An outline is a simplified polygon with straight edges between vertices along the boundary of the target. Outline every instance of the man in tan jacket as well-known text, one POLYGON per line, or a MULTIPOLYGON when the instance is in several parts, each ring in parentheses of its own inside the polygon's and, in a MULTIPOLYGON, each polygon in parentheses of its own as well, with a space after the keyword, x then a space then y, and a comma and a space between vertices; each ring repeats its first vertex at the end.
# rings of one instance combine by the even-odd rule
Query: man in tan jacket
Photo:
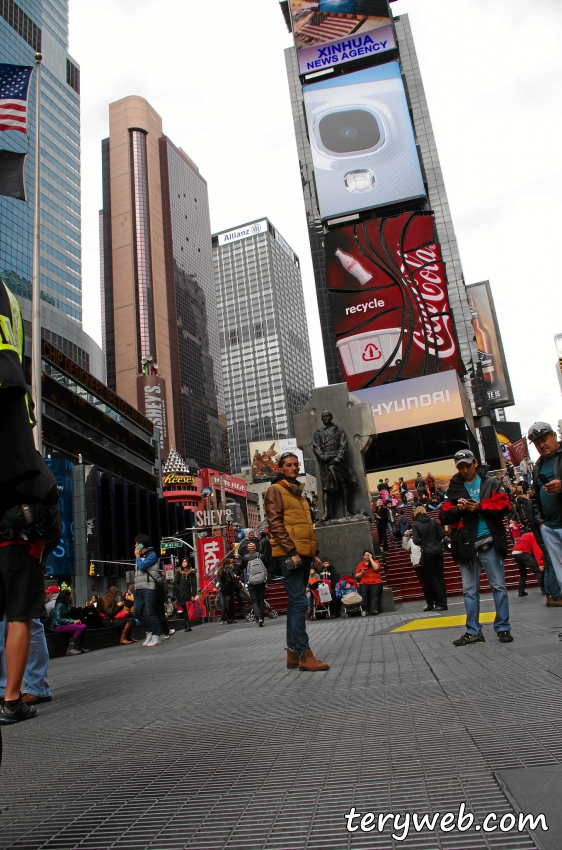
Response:
POLYGON ((287 625, 287 668, 313 672, 326 670, 330 667, 315 658, 309 646, 305 623, 307 604, 305 591, 311 566, 319 567, 321 563, 317 557, 317 543, 313 527, 309 505, 303 493, 303 489, 297 479, 299 474, 299 459, 289 451, 280 456, 278 464, 280 471, 264 495, 265 511, 269 526, 272 555, 277 561, 288 596, 287 625))

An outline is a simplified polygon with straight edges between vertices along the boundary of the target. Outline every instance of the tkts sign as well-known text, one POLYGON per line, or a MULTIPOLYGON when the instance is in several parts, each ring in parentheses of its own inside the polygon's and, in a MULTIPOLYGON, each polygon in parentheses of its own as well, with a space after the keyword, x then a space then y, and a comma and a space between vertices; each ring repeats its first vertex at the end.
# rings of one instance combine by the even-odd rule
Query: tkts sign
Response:
POLYGON ((351 391, 401 379, 417 377, 453 369, 464 373, 448 298, 446 275, 440 246, 435 240, 434 219, 432 213, 406 213, 392 218, 378 219, 332 231, 325 238, 326 265, 332 321, 343 373, 351 391))

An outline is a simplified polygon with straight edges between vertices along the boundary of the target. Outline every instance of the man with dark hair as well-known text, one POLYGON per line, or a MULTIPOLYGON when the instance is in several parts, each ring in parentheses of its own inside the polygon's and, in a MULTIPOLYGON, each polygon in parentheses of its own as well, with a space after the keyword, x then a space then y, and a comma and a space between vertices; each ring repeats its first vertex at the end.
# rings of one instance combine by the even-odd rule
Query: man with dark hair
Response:
POLYGON ((278 462, 279 474, 275 476, 264 497, 264 505, 269 527, 273 558, 277 560, 276 573, 281 573, 288 596, 287 625, 287 668, 313 672, 326 670, 330 667, 316 659, 310 648, 305 623, 305 616, 307 608, 306 588, 311 566, 320 567, 320 562, 317 556, 317 544, 308 504, 298 481, 299 469, 299 459, 292 452, 284 452, 278 462))
POLYGON ((528 438, 534 445, 540 456, 533 470, 533 490, 536 495, 534 501, 534 521, 540 532, 554 569, 558 583, 562 589, 562 446, 549 423, 539 421, 534 423, 528 431, 528 438))
POLYGON ((147 647, 161 645, 159 634, 159 623, 155 611, 155 588, 159 573, 158 557, 150 542, 149 537, 144 534, 140 534, 135 537, 135 547, 134 552, 136 561, 135 578, 135 595, 134 616, 144 624, 146 631, 146 636, 142 646, 147 647))
POLYGON ((456 646, 485 642, 479 621, 480 603, 480 573, 484 569, 492 589, 496 612, 494 629, 501 643, 513 642, 509 620, 509 603, 505 583, 504 560, 508 552, 507 536, 502 520, 510 509, 509 499, 498 478, 486 476, 486 468, 480 467, 472 451, 467 449, 455 453, 454 460, 458 473, 451 479, 448 490, 448 500, 443 504, 440 514, 441 523, 451 527, 451 547, 453 557, 460 565, 466 614, 466 632, 452 643, 456 646))

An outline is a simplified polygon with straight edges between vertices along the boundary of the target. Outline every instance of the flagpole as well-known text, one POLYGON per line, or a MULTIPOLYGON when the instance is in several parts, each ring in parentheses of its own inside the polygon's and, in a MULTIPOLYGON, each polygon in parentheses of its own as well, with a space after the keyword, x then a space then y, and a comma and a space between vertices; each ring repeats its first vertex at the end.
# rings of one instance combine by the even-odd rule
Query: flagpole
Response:
POLYGON ((42 54, 36 52, 36 72, 35 76, 36 84, 35 146, 34 205, 33 228, 32 300, 31 368, 32 380, 32 395, 35 406, 36 425, 35 430, 35 441, 37 449, 42 455, 43 451, 42 434, 42 401, 41 368, 42 357, 41 346, 40 250, 40 91, 42 54))

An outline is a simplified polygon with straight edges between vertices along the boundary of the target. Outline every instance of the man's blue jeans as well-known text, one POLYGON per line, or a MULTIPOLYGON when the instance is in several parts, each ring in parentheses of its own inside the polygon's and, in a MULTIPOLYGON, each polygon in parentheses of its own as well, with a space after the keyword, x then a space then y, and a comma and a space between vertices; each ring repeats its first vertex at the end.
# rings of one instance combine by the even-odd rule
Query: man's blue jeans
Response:
MULTIPOLYGON (((50 696, 51 692, 47 678, 47 672, 49 659, 44 626, 40 620, 35 619, 31 621, 31 641, 29 654, 22 685, 22 692, 31 694, 35 696, 50 696)), ((0 621, 0 696, 4 696, 6 685, 5 645, 6 637, 6 619, 0 621)))
POLYGON ((391 540, 393 543, 395 540, 395 536, 394 532, 393 523, 388 521, 387 525, 391 540))
POLYGON ((556 577, 548 551, 543 541, 542 545, 540 547, 542 552, 544 568, 543 579, 543 588, 545 595, 549 596, 555 601, 560 601, 562 598, 561 590, 556 577))
POLYGON ((506 587, 503 560, 492 546, 492 548, 476 557, 471 565, 460 564, 464 600, 467 617, 466 624, 467 633, 474 635, 480 633, 481 629, 479 618, 480 608, 480 577, 482 568, 487 576, 492 589, 496 611, 496 616, 494 622, 494 629, 496 633, 511 630, 509 619, 509 605, 506 587))
POLYGON ((559 586, 562 588, 562 529, 552 528, 544 524, 541 528, 541 534, 551 560, 559 586))
POLYGON ((154 591, 150 589, 134 590, 134 615, 144 626, 147 632, 157 635, 159 634, 159 626, 158 619, 154 610, 154 591))
POLYGON ((286 621, 287 635, 287 647, 300 655, 310 648, 305 623, 305 615, 308 605, 306 594, 306 588, 309 576, 310 566, 312 559, 300 556, 303 566, 290 570, 285 564, 285 558, 279 558, 278 562, 283 576, 283 582, 288 594, 288 604, 286 621))

